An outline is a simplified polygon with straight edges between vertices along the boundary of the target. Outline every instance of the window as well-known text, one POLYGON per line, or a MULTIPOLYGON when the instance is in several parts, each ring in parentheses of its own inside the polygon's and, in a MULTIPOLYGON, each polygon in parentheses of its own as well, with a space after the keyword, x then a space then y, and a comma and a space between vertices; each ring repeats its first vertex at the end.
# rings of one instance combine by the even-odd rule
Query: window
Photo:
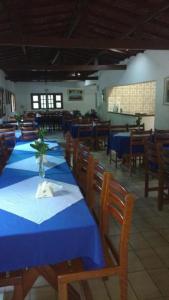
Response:
POLYGON ((44 109, 62 109, 63 107, 63 94, 61 93, 55 93, 53 94, 31 94, 31 105, 33 110, 44 109))

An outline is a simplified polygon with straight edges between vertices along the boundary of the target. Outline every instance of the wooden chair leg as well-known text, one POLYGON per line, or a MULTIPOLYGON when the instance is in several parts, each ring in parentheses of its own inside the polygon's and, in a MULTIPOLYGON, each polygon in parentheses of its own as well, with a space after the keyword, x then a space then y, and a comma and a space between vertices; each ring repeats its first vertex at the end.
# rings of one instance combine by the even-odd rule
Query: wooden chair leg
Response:
POLYGON ((23 290, 23 286, 22 285, 19 285, 15 286, 12 298, 12 300, 24 300, 23 290))
POLYGON ((162 210, 163 206, 163 202, 164 192, 164 183, 162 179, 162 176, 159 180, 159 184, 158 195, 158 200, 157 198, 158 204, 158 209, 161 210, 162 210))
POLYGON ((58 300, 68 300, 68 293, 67 284, 65 283, 59 282, 58 287, 58 300))
POLYGON ((149 181, 149 175, 146 171, 145 176, 145 192, 144 190, 145 197, 148 197, 148 193, 149 181))
POLYGON ((127 278, 127 274, 122 274, 120 277, 120 300, 127 300, 128 283, 127 278))

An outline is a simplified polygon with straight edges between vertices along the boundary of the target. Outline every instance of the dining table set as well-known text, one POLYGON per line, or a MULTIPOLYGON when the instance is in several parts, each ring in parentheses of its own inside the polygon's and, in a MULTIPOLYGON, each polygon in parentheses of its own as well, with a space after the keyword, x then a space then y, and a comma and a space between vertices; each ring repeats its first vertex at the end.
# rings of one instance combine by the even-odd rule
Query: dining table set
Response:
POLYGON ((104 257, 100 238, 97 226, 87 206, 84 198, 70 169, 65 160, 63 150, 56 141, 45 141, 48 145, 48 150, 44 164, 45 170, 45 178, 40 177, 38 171, 38 163, 35 158, 35 150, 30 145, 30 141, 22 141, 18 140, 8 161, 0 177, 0 250, 0 272, 6 272, 18 270, 25 270, 25 284, 24 297, 27 294, 38 276, 46 274, 46 278, 50 283, 50 278, 53 274, 50 268, 51 265, 56 265, 64 261, 78 258, 82 259, 85 269, 102 268, 104 265, 104 257), (52 196, 37 197, 37 189, 44 181, 56 187, 52 196), (26 284, 31 272, 33 275, 31 284, 26 284))

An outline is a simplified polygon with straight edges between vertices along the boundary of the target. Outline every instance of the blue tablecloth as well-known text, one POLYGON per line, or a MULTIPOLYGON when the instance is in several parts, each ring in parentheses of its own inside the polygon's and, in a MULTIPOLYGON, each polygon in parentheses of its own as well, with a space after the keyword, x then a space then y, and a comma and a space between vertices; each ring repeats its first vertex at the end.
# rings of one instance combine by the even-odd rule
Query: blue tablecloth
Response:
MULTIPOLYGON (((97 226, 86 205, 85 201, 83 199, 39 225, 16 215, 0 209, 0 271, 5 271, 14 270, 27 267, 40 266, 48 264, 55 264, 62 261, 79 257, 83 258, 84 263, 86 268, 99 268, 104 266, 104 259, 99 235, 97 226)), ((16 150, 16 146, 7 165, 0 178, 0 188, 6 187, 34 176, 37 176, 38 172, 21 169, 10 168, 10 164, 17 161, 22 161, 24 166, 24 159, 34 156, 34 151, 16 150)), ((68 166, 65 162, 46 171, 46 178, 48 178, 77 185, 68 166)), ((62 150, 58 148, 54 151, 50 151, 50 155, 64 156, 62 150)), ((25 185, 25 192, 22 197, 26 197, 27 189, 25 185)), ((24 142, 18 142, 17 145, 21 145, 24 142)), ((0 192, 0 199, 4 196, 0 192)), ((30 143, 24 143, 26 146, 30 143)))
MULTIPOLYGON (((110 133, 108 140, 108 144, 107 153, 109 153, 111 149, 112 150, 116 151, 118 158, 122 158, 125 154, 129 154, 130 152, 130 132, 123 132, 119 133, 115 133, 117 134, 110 133)), ((136 145, 134 147, 133 145, 132 152, 135 153, 143 153, 144 151, 144 146, 136 145)))
POLYGON ((99 132, 99 126, 98 129, 97 126, 98 125, 93 125, 93 127, 92 132, 89 128, 89 126, 92 126, 88 124, 81 124, 83 125, 77 124, 72 124, 70 127, 70 132, 73 138, 77 138, 78 136, 78 131, 80 127, 81 126, 86 127, 86 130, 80 133, 80 137, 96 137, 94 138, 101 136, 107 136, 107 138, 109 133, 109 129, 107 130, 103 130, 105 131, 101 130, 99 132), (96 132, 96 128, 97 128, 97 133, 96 132))
POLYGON ((129 153, 130 147, 130 132, 123 132, 119 133, 115 133, 117 134, 110 133, 108 140, 108 154, 110 150, 115 150, 119 158, 120 158, 125 154, 129 153))

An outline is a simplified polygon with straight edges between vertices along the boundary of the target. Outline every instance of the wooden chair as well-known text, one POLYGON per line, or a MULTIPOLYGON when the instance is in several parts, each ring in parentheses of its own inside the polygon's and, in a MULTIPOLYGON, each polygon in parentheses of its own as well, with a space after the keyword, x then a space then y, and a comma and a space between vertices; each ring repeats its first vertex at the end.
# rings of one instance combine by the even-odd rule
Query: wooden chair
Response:
MULTIPOLYGON (((102 200, 101 209, 101 216, 100 229, 104 247, 105 255, 106 266, 102 269, 92 270, 87 271, 81 270, 67 274, 62 274, 58 276, 58 295, 59 300, 68 300, 68 287, 70 283, 78 281, 78 282, 82 283, 84 288, 84 282, 90 279, 99 278, 105 279, 110 276, 118 275, 120 280, 120 300, 127 300, 127 276, 128 254, 128 243, 129 235, 131 224, 132 214, 134 201, 134 197, 127 192, 125 188, 111 178, 111 174, 107 174, 106 183, 104 187, 104 195, 102 200), (108 225, 110 216, 116 222, 120 228, 120 238, 118 250, 115 250, 118 248, 113 246, 108 236, 108 225)), ((91 295, 88 289, 84 289, 84 292, 86 299, 92 299, 91 295)))
POLYGON ((148 141, 149 141, 152 134, 152 130, 149 130, 145 131, 131 131, 130 144, 130 150, 128 158, 130 160, 128 161, 130 176, 132 172, 132 168, 137 166, 137 162, 139 162, 139 165, 144 163, 144 147, 148 141))
POLYGON ((26 295, 24 295, 23 278, 24 274, 23 271, 17 271, 15 272, 0 272, 0 287, 10 286, 14 286, 14 289, 12 299, 19 300, 24 300, 24 299, 26 295))
POLYGON ((1 128, 0 131, 0 135, 3 135, 4 137, 4 138, 7 148, 9 151, 10 152, 12 151, 14 147, 16 142, 15 130, 12 126, 11 128, 1 128))
POLYGON ((138 124, 131 124, 133 125, 127 124, 127 131, 131 131, 135 130, 139 131, 143 130, 144 131, 145 130, 145 126, 144 123, 140 124, 140 126, 136 125, 138 124))
POLYGON ((79 144, 78 149, 76 164, 76 169, 75 176, 79 186, 81 189, 84 195, 86 195, 87 189, 87 184, 90 179, 89 179, 91 171, 93 164, 93 157, 90 153, 88 148, 85 146, 81 144, 79 144))
POLYGON ((4 135, 0 136, 0 171, 1 173, 9 157, 9 153, 10 154, 5 142, 4 136, 2 136, 4 135))
POLYGON ((154 134, 154 142, 159 144, 163 144, 167 145, 168 144, 169 146, 169 132, 165 132, 163 131, 157 132, 157 129, 154 134))
POLYGON ((106 178, 106 174, 107 174, 105 169, 97 160, 92 157, 93 158, 90 162, 90 168, 88 169, 87 184, 87 189, 85 197, 89 208, 93 214, 97 222, 98 223, 99 223, 100 209, 100 204, 102 200, 105 182, 106 178))
POLYGON ((108 139, 108 137, 110 129, 110 121, 105 121, 107 122, 102 122, 98 124, 97 123, 95 127, 94 128, 94 140, 95 138, 94 142, 94 146, 95 150, 97 150, 104 149, 107 143, 108 139))
POLYGON ((74 144, 73 139, 70 133, 71 132, 66 132, 65 137, 66 142, 65 153, 65 158, 70 168, 71 167, 72 169, 73 165, 73 161, 72 160, 73 156, 73 152, 74 148, 73 149, 74 144))
POLYGON ((77 138, 79 142, 83 142, 84 144, 92 149, 93 149, 93 128, 92 124, 80 124, 78 128, 77 138))
POLYGON ((38 138, 38 129, 33 127, 26 127, 28 126, 24 127, 24 125, 21 129, 21 139, 26 140, 34 140, 38 138))
POLYGON ((169 204, 169 148, 167 149, 166 150, 163 144, 158 151, 159 161, 159 189, 158 202, 158 206, 159 210, 162 210, 165 203, 169 204))
POLYGON ((158 155, 158 151, 157 144, 149 141, 145 146, 145 189, 145 197, 148 197, 150 191, 157 191, 159 196, 159 168, 158 155), (157 181, 156 185, 151 186, 151 178, 155 178, 157 181))
POLYGON ((154 134, 169 134, 169 129, 156 129, 155 127, 154 134))

